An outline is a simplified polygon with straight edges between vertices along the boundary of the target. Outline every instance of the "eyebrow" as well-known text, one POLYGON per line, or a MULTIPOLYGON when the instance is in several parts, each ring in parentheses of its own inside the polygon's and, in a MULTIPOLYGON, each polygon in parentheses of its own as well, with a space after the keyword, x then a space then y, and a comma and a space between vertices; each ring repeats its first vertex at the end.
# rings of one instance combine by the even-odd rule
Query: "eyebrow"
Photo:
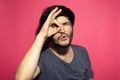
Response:
MULTIPOLYGON (((64 25, 68 23, 69 24, 71 24, 71 22, 67 21, 60 24, 64 25)), ((55 26, 57 27, 59 26, 55 23, 52 23, 51 26, 55 26)))
POLYGON ((70 22, 68 21, 61 24, 63 24, 64 25, 68 23, 70 24, 70 22))

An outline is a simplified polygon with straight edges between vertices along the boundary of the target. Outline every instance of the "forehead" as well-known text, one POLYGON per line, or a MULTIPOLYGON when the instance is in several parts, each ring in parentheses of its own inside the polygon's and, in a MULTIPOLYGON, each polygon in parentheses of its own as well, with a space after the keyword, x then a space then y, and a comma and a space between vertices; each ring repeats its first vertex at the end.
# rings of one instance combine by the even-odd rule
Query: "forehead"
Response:
POLYGON ((65 16, 60 16, 55 19, 60 23, 69 22, 71 21, 65 16))

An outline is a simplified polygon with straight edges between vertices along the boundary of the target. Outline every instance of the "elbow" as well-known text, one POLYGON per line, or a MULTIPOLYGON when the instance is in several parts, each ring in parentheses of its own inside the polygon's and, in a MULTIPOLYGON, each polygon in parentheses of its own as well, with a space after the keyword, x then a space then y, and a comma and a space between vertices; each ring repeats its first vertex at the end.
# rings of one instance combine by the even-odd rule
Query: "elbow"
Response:
POLYGON ((20 76, 18 75, 20 74, 16 74, 15 76, 15 80, 22 80, 20 76))
POLYGON ((16 79, 14 80, 30 80, 26 78, 25 75, 19 74, 21 73, 16 73, 14 78, 16 79))
POLYGON ((24 78, 17 73, 15 76, 15 80, 26 80, 24 78))

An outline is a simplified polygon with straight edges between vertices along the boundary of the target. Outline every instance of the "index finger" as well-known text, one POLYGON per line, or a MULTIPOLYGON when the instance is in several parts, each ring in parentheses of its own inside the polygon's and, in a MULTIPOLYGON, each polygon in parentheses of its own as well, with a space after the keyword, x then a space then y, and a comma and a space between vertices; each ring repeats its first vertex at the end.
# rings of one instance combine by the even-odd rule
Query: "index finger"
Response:
POLYGON ((55 13, 53 14, 52 19, 55 19, 57 15, 58 16, 62 11, 62 9, 60 9, 55 13))
POLYGON ((56 7, 56 8, 52 10, 48 16, 48 18, 50 21, 52 17, 58 9, 58 7, 56 7))

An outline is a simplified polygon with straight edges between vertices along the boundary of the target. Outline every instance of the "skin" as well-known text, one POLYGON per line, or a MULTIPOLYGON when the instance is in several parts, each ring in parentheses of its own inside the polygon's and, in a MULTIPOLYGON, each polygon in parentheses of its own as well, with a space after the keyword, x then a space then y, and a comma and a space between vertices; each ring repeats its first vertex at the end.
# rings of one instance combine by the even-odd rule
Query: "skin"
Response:
POLYGON ((52 10, 47 19, 43 25, 41 29, 41 30, 36 37, 36 38, 33 43, 32 45, 26 53, 18 67, 16 72, 15 79, 16 80, 32 80, 39 74, 40 70, 39 66, 38 68, 38 63, 41 53, 43 46, 47 38, 55 34, 60 31, 60 28, 56 28, 50 27, 50 26, 52 22, 58 14, 63 10, 60 9, 59 11, 58 8, 54 8, 56 9, 52 10))
POLYGON ((73 34, 72 30, 73 31, 71 23, 67 17, 63 16, 61 16, 57 17, 54 21, 53 20, 52 27, 59 28, 60 26, 61 30, 54 35, 52 37, 52 41, 50 45, 50 47, 51 51, 61 59, 66 62, 69 63, 72 61, 73 57, 74 56, 73 51, 70 45, 72 38, 72 32, 73 34), (54 24, 56 25, 53 25, 54 24))
POLYGON ((58 27, 56 28, 60 27, 62 29, 60 31, 53 36, 53 42, 56 44, 62 46, 60 47, 68 46, 66 45, 70 44, 72 37, 72 27, 71 23, 68 18, 64 16, 61 16, 56 19, 55 20, 54 24, 55 22, 57 25, 53 27, 58 27))
POLYGON ((52 10, 47 19, 43 25, 40 32, 38 34, 32 45, 26 53, 18 67, 16 72, 15 79, 16 80, 33 80, 40 72, 41 71, 39 67, 38 68, 38 63, 41 53, 43 46, 45 42, 48 37, 52 37, 52 42, 49 47, 52 52, 60 58, 65 61, 69 63, 72 61, 73 57, 74 56, 73 51, 70 45, 69 45, 71 41, 72 37, 72 27, 70 22, 67 17, 63 16, 61 16, 57 18, 55 17, 63 10, 58 10, 57 6, 54 10, 52 10), (60 54, 61 52, 59 51, 65 51, 64 54, 60 54), (56 45, 57 47, 61 50, 56 49, 56 45), (58 25, 56 26, 52 25, 54 24, 58 25))

